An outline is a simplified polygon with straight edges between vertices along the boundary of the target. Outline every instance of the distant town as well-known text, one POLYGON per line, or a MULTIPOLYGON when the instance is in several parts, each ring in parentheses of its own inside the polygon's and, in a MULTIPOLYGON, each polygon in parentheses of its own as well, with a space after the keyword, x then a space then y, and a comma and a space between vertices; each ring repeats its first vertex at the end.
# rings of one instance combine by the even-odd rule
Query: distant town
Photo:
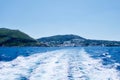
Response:
POLYGON ((102 40, 93 40, 84 38, 77 35, 72 34, 62 35, 57 35, 48 37, 38 38, 40 39, 35 39, 24 33, 19 30, 13 30, 5 28, 0 28, 0 46, 4 47, 5 46, 11 47, 14 46, 32 46, 47 47, 76 47, 83 46, 83 47, 90 46, 101 46, 105 47, 104 46, 108 47, 113 46, 120 46, 120 41, 116 41, 102 40))

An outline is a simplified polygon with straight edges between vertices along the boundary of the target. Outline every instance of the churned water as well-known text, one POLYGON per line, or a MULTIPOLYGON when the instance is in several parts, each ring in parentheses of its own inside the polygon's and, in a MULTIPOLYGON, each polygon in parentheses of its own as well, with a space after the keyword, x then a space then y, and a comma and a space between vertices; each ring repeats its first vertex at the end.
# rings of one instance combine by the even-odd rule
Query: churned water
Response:
POLYGON ((0 80, 120 80, 120 47, 65 47, 59 48, 55 47, 51 48, 47 47, 11 47, 13 48, 5 47, 1 47, 0 50, 0 80))

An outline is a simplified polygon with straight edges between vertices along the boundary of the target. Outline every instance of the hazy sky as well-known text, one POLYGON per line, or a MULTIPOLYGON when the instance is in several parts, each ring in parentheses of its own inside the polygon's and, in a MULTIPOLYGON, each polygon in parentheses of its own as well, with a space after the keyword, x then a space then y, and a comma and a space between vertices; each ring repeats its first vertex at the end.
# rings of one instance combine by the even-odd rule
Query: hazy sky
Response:
POLYGON ((115 40, 120 40, 120 0, 0 0, 0 27, 3 27, 13 29, 18 29, 26 33, 35 38, 39 38, 39 37, 55 35, 62 34, 74 34, 79 35, 86 38, 95 39, 115 40))

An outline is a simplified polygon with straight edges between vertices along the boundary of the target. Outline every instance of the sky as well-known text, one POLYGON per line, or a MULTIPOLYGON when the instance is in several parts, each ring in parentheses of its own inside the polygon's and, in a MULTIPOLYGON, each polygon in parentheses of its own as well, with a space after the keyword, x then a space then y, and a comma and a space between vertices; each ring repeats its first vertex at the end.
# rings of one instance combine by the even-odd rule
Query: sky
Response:
POLYGON ((32 37, 34 38, 38 38, 43 37, 55 35, 72 34, 78 35, 85 38, 90 39, 110 40, 115 40, 120 41, 120 0, 0 0, 0 28, 4 28, 17 29, 21 30, 21 31, 26 33, 32 37))

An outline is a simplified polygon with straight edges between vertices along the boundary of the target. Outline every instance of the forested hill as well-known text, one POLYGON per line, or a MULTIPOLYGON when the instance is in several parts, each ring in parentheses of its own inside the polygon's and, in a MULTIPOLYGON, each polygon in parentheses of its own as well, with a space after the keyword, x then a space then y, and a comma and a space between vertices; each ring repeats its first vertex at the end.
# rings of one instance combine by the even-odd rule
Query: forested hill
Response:
POLYGON ((64 46, 62 47, 67 46, 120 46, 120 41, 115 41, 101 40, 96 40, 86 39, 77 35, 73 35, 71 34, 69 35, 57 35, 48 37, 40 38, 37 40, 39 41, 46 44, 47 45, 53 47, 61 47, 64 46))
POLYGON ((18 30, 13 30, 5 28, 0 28, 0 46, 40 46, 40 47, 42 46, 47 47, 45 46, 50 47, 63 47, 67 46, 71 47, 80 46, 120 46, 120 41, 116 41, 100 40, 93 40, 84 38, 77 35, 70 34, 68 35, 58 35, 47 37, 45 37, 37 39, 37 40, 22 32, 18 30))
POLYGON ((41 45, 40 42, 39 42, 36 40, 32 38, 28 35, 18 30, 13 30, 5 28, 0 28, 0 46, 40 46, 41 45))

